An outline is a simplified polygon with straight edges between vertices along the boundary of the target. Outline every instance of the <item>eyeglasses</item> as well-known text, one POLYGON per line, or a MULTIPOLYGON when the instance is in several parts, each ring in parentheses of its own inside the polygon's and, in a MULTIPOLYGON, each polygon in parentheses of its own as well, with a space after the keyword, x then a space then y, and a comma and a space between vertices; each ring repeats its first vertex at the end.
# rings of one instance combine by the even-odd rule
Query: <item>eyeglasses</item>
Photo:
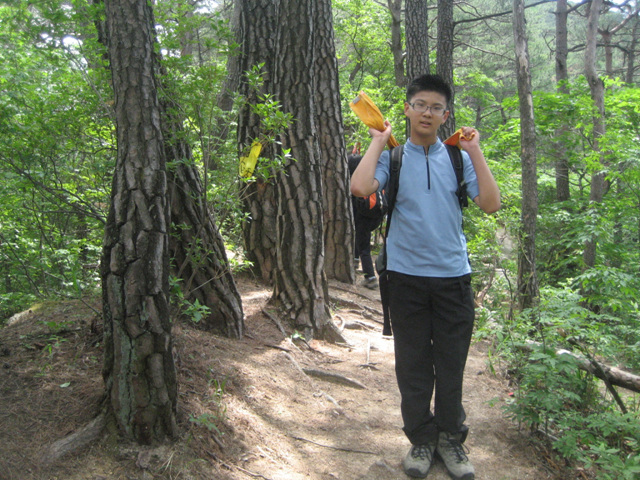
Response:
POLYGON ((415 111, 419 113, 423 113, 429 111, 434 115, 441 115, 445 112, 446 108, 440 105, 428 105, 422 102, 418 101, 413 103, 408 103, 415 111))

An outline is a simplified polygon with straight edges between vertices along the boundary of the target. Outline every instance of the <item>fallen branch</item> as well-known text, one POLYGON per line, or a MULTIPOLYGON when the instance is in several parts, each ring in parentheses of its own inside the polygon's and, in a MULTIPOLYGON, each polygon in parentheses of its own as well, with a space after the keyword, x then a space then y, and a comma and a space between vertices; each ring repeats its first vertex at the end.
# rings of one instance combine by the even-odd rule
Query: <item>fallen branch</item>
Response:
POLYGON ((205 451, 208 455, 221 465, 231 471, 235 469, 247 474, 248 475, 255 478, 261 478, 265 480, 271 480, 270 478, 258 473, 252 472, 234 464, 231 465, 224 462, 215 455, 215 453, 209 451, 205 451))
POLYGON ((291 435, 287 435, 290 437, 297 440, 307 442, 321 447, 326 448, 352 453, 358 453, 375 455, 379 454, 376 452, 361 450, 352 449, 340 447, 333 447, 335 446, 321 444, 317 442, 301 437, 291 435))
POLYGON ((355 320, 353 321, 348 321, 344 323, 343 328, 355 330, 356 329, 372 331, 376 331, 376 327, 374 326, 369 325, 361 321, 355 320))
POLYGON ((595 369, 594 373, 598 378, 602 378, 608 390, 612 395, 616 402, 620 408, 623 414, 627 414, 627 409, 624 403, 620 397, 617 391, 612 384, 606 374, 604 370, 602 365, 583 347, 575 341, 570 340, 569 343, 581 349, 583 353, 587 358, 591 366, 595 369))
POLYGON ((308 375, 328 381, 344 385, 355 388, 362 389, 366 389, 366 386, 358 381, 336 373, 315 369, 306 368, 302 368, 303 372, 308 375))
POLYGON ((265 345, 267 347, 271 348, 276 349, 287 352, 291 352, 290 351, 288 348, 277 345, 271 344, 262 344, 265 345))
POLYGON ((284 338, 287 338, 287 334, 281 323, 277 317, 269 312, 265 309, 262 309, 262 313, 274 323, 278 328, 282 334, 284 338))
MULTIPOLYGON (((299 364, 290 354, 285 352, 284 356, 290 360, 298 371, 303 374, 310 384, 313 385, 312 379, 308 376, 303 368, 299 364)), ((322 390, 319 390, 319 394, 332 403, 342 412, 343 410, 337 401, 327 393, 322 390)))
MULTIPOLYGON (((627 372, 616 367, 609 366, 593 360, 599 367, 594 366, 590 360, 580 355, 565 349, 557 349, 555 355, 569 355, 577 361, 578 368, 591 374, 604 381, 608 381, 611 385, 615 385, 640 394, 640 376, 627 372)), ((542 345, 536 342, 529 342, 526 344, 522 344, 518 347, 529 352, 533 350, 534 346, 538 347, 542 345)))

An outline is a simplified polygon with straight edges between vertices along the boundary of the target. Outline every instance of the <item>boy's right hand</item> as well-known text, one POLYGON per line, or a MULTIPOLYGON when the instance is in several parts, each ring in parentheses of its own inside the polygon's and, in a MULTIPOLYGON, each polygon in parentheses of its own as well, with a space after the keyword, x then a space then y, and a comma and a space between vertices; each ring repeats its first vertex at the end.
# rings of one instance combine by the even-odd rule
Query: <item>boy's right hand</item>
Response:
POLYGON ((392 131, 391 125, 389 121, 385 120, 384 123, 385 130, 381 131, 374 128, 369 128, 369 132, 372 138, 376 140, 382 140, 386 144, 389 139, 391 135, 392 131))

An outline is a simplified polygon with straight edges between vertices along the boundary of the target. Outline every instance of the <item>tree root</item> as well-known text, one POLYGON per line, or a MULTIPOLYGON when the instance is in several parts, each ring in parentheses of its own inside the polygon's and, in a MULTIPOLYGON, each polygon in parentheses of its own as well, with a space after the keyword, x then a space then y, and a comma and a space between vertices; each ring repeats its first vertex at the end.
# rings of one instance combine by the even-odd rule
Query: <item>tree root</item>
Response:
POLYGON ((105 414, 101 414, 86 425, 75 432, 53 443, 43 454, 40 459, 40 465, 46 467, 51 465, 63 457, 69 454, 80 450, 99 438, 106 425, 105 414))

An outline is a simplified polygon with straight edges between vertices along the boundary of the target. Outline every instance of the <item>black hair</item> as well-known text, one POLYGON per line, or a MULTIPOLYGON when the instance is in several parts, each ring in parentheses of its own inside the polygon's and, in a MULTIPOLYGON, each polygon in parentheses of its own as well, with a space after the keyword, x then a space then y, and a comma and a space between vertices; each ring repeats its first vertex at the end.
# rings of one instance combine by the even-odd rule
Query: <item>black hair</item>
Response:
POLYGON ((354 172, 359 164, 361 159, 363 158, 362 155, 356 154, 349 154, 347 158, 348 162, 348 166, 350 174, 350 177, 354 172))
POLYGON ((415 78, 410 83, 407 88, 406 95, 406 100, 410 101, 414 95, 421 91, 433 91, 442 94, 446 99, 448 105, 452 96, 452 91, 450 85, 446 82, 438 75, 426 74, 415 78))

